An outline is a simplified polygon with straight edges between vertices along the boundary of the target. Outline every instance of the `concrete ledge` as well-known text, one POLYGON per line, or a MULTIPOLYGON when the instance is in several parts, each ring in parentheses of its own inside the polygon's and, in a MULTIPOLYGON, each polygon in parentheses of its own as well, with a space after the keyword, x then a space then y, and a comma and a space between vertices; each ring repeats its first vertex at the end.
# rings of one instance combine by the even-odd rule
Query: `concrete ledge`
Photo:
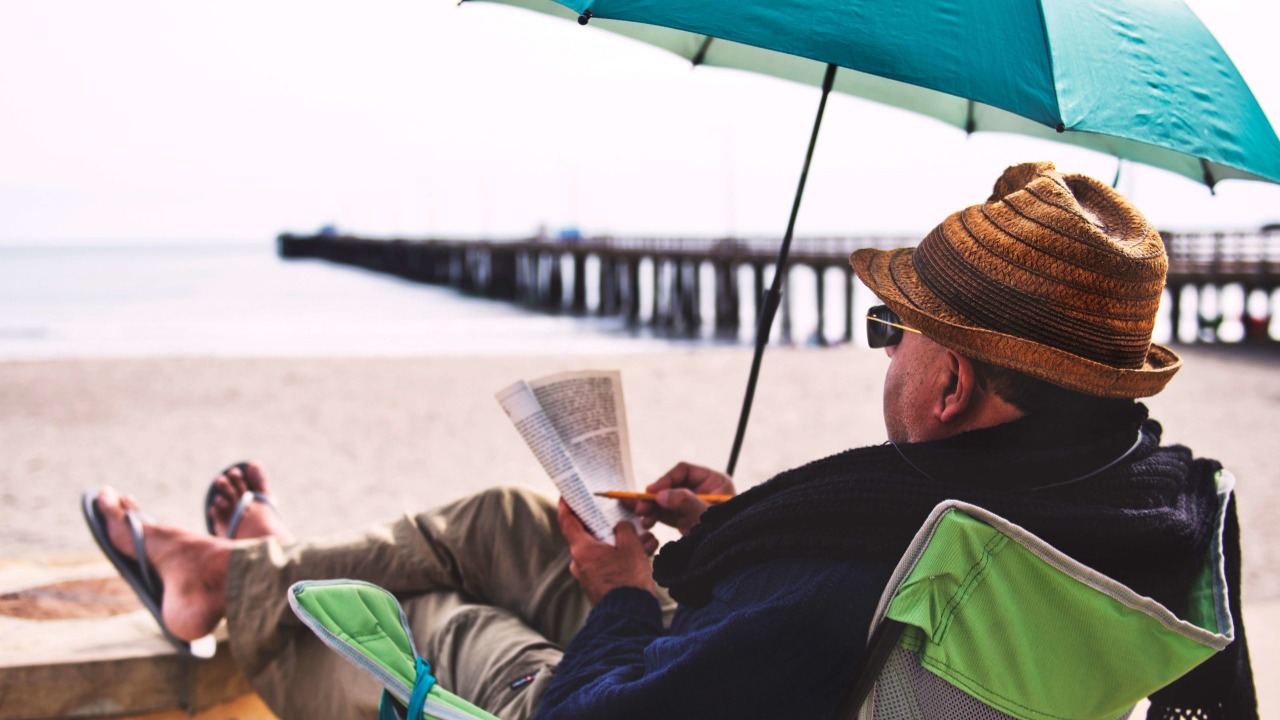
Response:
MULTIPOLYGON (((164 711, 192 714, 252 695, 247 682, 229 654, 223 629, 218 629, 219 649, 210 661, 181 657, 161 635, 151 615, 139 607, 136 611, 101 618, 29 620, 0 615, 0 636, 5 639, 0 651, 0 720, 133 716, 164 711)), ((112 567, 100 558, 55 558, 0 561, 0 593, 12 593, 74 579, 116 576, 112 567)), ((269 713, 237 717, 271 717, 269 713)))

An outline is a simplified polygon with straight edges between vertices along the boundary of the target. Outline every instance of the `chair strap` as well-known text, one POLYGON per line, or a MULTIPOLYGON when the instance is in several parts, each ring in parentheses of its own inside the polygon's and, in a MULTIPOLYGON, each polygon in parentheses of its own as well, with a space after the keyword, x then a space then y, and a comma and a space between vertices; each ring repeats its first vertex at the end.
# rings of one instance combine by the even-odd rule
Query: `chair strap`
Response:
POLYGON ((431 674, 430 664, 421 657, 416 657, 416 678, 408 705, 407 720, 420 720, 423 716, 423 710, 428 693, 437 680, 431 674))
POLYGON ((890 654, 897 645, 907 625, 886 617, 874 631, 857 670, 837 709, 835 720, 849 720, 855 718, 875 684, 890 654))
POLYGON ((379 711, 378 720, 422 720, 427 696, 436 681, 431 672, 430 664, 421 657, 416 657, 416 677, 407 707, 387 690, 383 690, 379 711), (399 713, 404 708, 404 714, 399 713))

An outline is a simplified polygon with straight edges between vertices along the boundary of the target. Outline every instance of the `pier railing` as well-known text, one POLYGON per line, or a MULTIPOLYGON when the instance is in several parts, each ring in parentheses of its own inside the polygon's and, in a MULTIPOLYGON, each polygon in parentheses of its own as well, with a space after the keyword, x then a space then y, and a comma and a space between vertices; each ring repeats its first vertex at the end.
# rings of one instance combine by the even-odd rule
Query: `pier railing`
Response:
MULTIPOLYGON (((709 319, 717 335, 737 337, 743 324, 744 294, 749 292, 752 303, 763 294, 767 277, 772 275, 779 240, 770 238, 585 237, 575 238, 455 239, 364 238, 332 234, 306 236, 286 234, 278 238, 279 254, 286 258, 314 257, 367 268, 423 282, 453 286, 462 292, 515 302, 546 311, 617 316, 673 334, 697 335, 709 319), (704 295, 704 276, 714 279, 704 295), (712 318, 704 318, 704 306, 711 309, 712 318)), ((1237 285, 1247 301, 1236 320, 1244 327, 1244 340, 1271 342, 1272 297, 1280 283, 1280 227, 1254 232, 1162 233, 1169 259, 1166 300, 1173 325, 1173 341, 1216 341, 1224 320, 1219 303, 1205 303, 1203 297, 1237 285)), ((835 290, 843 295, 843 340, 852 340, 856 314, 853 301, 855 280, 846 259, 851 252, 864 246, 884 249, 914 245, 919 238, 902 236, 796 237, 791 248, 791 266, 811 268, 816 280, 817 329, 810 336, 825 344, 828 275, 843 278, 835 290)), ((781 338, 791 341, 790 297, 782 307, 781 338)))

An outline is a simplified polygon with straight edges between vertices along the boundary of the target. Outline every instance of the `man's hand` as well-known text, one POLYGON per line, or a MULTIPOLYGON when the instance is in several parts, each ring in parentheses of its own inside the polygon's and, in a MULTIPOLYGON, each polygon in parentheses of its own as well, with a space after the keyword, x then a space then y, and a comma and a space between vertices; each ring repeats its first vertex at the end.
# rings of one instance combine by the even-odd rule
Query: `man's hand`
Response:
POLYGON ((636 587, 655 593, 652 568, 645 546, 656 546, 656 542, 648 532, 643 540, 631 522, 622 521, 614 528, 616 545, 612 546, 595 538, 582 524, 562 498, 558 507, 558 522, 563 535, 568 543, 571 556, 570 571, 585 591, 593 606, 610 591, 618 587, 636 587))
POLYGON ((675 527, 683 535, 699 522, 703 512, 710 506, 694 494, 736 494, 731 478, 723 473, 704 467, 681 462, 656 481, 646 487, 646 491, 657 495, 656 501, 639 501, 634 504, 633 509, 640 517, 644 528, 651 528, 659 522, 675 527))

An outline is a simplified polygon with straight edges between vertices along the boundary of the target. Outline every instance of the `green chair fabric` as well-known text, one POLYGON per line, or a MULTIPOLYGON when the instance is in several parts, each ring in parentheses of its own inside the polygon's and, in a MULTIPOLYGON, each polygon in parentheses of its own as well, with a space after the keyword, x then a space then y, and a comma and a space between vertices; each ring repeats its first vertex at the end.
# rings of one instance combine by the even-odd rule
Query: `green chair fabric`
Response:
POLYGON ((861 707, 859 718, 937 717, 1111 720, 1127 716, 1137 702, 1170 683, 1229 644, 1234 638, 1221 547, 1222 528, 1233 482, 1227 472, 1219 476, 1220 500, 1216 537, 1182 619, 1158 603, 1078 563, 1020 527, 978 507, 951 500, 937 506, 914 540, 883 594, 872 630, 883 624, 899 627, 901 633, 874 673, 875 682, 861 707), (973 707, 964 715, 954 715, 956 702, 973 707))
POLYGON ((375 678, 385 689, 380 718, 404 717, 405 709, 414 704, 415 688, 425 695, 422 717, 432 720, 499 720, 492 715, 440 687, 429 674, 429 665, 416 653, 406 619, 398 602, 390 593, 375 585, 355 580, 300 581, 289 588, 288 599, 295 614, 329 647, 375 678))

